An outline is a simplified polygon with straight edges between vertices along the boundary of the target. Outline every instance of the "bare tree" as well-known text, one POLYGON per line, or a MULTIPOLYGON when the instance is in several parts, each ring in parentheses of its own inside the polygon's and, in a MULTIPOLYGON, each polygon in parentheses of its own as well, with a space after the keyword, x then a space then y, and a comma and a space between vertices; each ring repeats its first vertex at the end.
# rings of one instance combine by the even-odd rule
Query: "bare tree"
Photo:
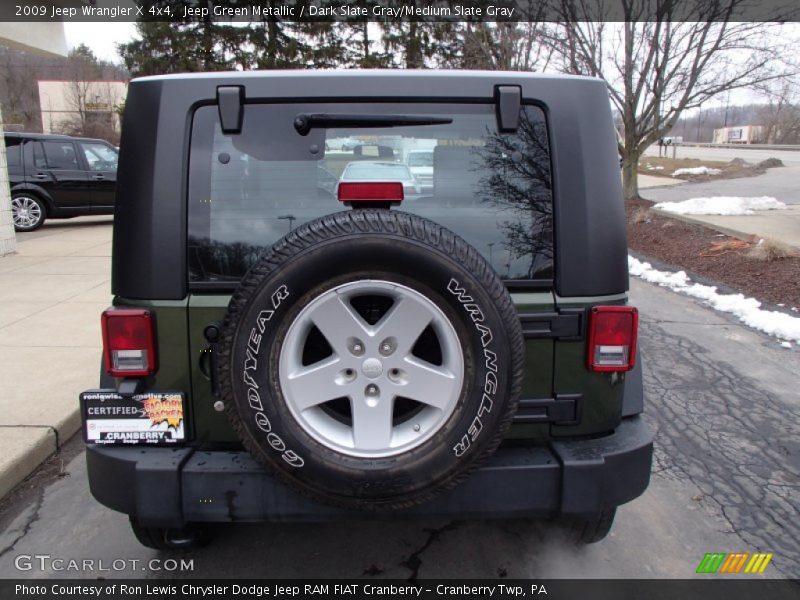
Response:
POLYGON ((759 123, 764 127, 763 138, 767 143, 780 144, 800 144, 800 97, 798 97, 798 82, 787 79, 758 87, 766 97, 767 103, 758 110, 759 123))
POLYGON ((25 131, 41 131, 41 114, 36 83, 36 79, 42 77, 45 70, 41 66, 44 61, 38 57, 34 57, 26 53, 8 48, 0 48, 0 96, 6 129, 10 125, 25 131))
POLYGON ((117 75, 112 65, 106 65, 97 60, 88 48, 82 45, 71 52, 64 68, 64 77, 67 82, 64 91, 64 99, 69 117, 54 125, 61 133, 107 139, 113 143, 119 141, 115 126, 115 118, 118 99, 115 94, 111 82, 105 79, 117 75))
POLYGON ((607 82, 612 103, 619 112, 622 128, 619 150, 623 160, 623 186, 626 199, 638 197, 637 164, 645 149, 670 131, 683 111, 699 107, 720 93, 788 77, 797 71, 785 61, 797 55, 786 38, 781 36, 781 25, 736 21, 751 4, 748 0, 694 0, 678 3, 672 0, 611 0, 603 3, 591 0, 555 0, 560 22, 549 24, 542 39, 553 51, 565 72, 601 77, 607 82), (622 22, 606 22, 610 5, 619 11, 622 22))
POLYGON ((461 68, 517 71, 544 70, 548 68, 552 52, 548 46, 539 42, 545 25, 541 22, 535 20, 526 22, 468 22, 464 25, 462 47, 462 54, 459 65, 461 68))

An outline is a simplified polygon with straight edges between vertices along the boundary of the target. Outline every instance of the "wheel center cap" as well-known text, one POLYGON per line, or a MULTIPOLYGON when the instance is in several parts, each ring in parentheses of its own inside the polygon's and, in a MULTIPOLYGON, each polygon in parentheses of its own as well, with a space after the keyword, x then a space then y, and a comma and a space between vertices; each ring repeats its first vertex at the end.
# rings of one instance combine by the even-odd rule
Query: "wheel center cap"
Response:
POLYGON ((381 361, 376 358, 367 358, 362 364, 362 372, 367 378, 372 379, 376 379, 382 374, 383 370, 381 361))

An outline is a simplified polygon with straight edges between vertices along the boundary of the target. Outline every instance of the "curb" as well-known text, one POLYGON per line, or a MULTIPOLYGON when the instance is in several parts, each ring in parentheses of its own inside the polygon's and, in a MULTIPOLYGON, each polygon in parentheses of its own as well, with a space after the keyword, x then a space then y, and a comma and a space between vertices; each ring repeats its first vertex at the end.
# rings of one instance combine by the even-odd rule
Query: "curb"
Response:
MULTIPOLYGON (((653 213, 661 217, 673 219, 695 225, 699 225, 711 230, 717 231, 726 235, 746 241, 752 241, 759 238, 771 238, 776 239, 787 245, 796 249, 800 249, 800 244, 791 242, 778 235, 771 236, 763 233, 747 233, 728 226, 716 224, 702 219, 696 216, 683 215, 657 209, 652 206, 648 209, 653 213)), ((792 209, 792 213, 796 212, 800 215, 800 210, 796 211, 792 209)), ((766 212, 779 212, 777 211, 763 211, 766 212)), ((782 212, 791 212, 789 211, 779 211, 782 212)))
POLYGON ((751 234, 747 233, 723 226, 716 225, 694 217, 665 211, 651 207, 649 210, 658 215, 663 217, 681 221, 692 224, 700 225, 727 235, 733 237, 746 241, 750 241, 754 237, 759 237, 755 234, 751 234))
POLYGON ((27 426, 3 426, 3 443, 9 445, 0 459, 0 497, 4 497, 33 472, 48 458, 57 451, 57 438, 53 429, 49 427, 27 426))
MULTIPOLYGON (((798 313, 791 311, 788 306, 780 306, 769 301, 763 300, 756 296, 748 294, 739 289, 724 283, 699 274, 689 269, 654 258, 628 248, 628 254, 640 261, 649 263, 655 268, 662 271, 675 272, 683 271, 692 282, 717 288, 717 291, 723 294, 741 294, 746 297, 751 297, 757 300, 760 304, 762 309, 782 313, 792 317, 798 317, 798 313)), ((628 274, 630 278, 635 278, 636 276, 628 274)), ((649 286, 652 283, 646 282, 649 286)))
POLYGON ((75 408, 62 423, 59 429, 46 425, 8 425, 0 426, 1 438, 0 447, 0 499, 5 497, 34 472, 49 458, 60 450, 62 446, 80 430, 80 418, 79 409, 75 408))

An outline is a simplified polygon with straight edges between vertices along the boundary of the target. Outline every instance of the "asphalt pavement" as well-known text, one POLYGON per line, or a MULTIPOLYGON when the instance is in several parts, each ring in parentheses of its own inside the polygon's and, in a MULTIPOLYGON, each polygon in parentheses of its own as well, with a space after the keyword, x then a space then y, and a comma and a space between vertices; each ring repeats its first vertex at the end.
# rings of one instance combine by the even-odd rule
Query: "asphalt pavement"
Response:
POLYGON ((800 165, 771 168, 763 175, 731 179, 725 179, 676 185, 661 186, 648 188, 642 192, 642 196, 648 199, 659 202, 676 202, 692 197, 731 196, 771 196, 784 203, 800 205, 800 165))
MULTIPOLYGON (((675 179, 650 176, 640 176, 640 193, 643 198, 657 202, 681 202, 692 198, 728 196, 741 197, 755 197, 766 196, 773 197, 787 205, 785 210, 756 211, 753 215, 734 216, 700 215, 683 216, 670 213, 671 217, 701 224, 735 237, 746 238, 752 235, 763 238, 777 240, 800 249, 800 152, 773 152, 787 165, 768 169, 766 173, 758 176, 700 182, 688 182, 677 184, 675 179)), ((705 159, 716 159, 714 153, 723 153, 727 157, 740 157, 750 161, 760 160, 751 153, 767 152, 762 150, 691 148, 680 147, 680 151, 686 157, 705 159)))
POLYGON ((0 257, 0 381, 14 383, 4 387, 0 401, 0 498, 4 495, 77 431, 80 424, 77 407, 77 394, 87 388, 87 382, 96 382, 101 357, 100 314, 110 303, 111 217, 81 217, 76 219, 47 221, 38 231, 17 234, 17 253, 0 257))
MULTIPOLYGON (((800 151, 792 150, 763 149, 745 145, 733 145, 726 147, 712 147, 690 146, 675 146, 676 158, 695 158, 711 160, 729 161, 735 158, 741 158, 749 162, 757 163, 770 158, 778 158, 787 166, 800 166, 800 151)), ((658 146, 654 144, 647 149, 645 156, 658 156, 658 146)), ((668 148, 668 157, 672 157, 673 148, 668 148)))
POLYGON ((776 554, 762 577, 800 577, 800 396, 800 352, 781 348, 775 341, 689 299, 633 279, 630 300, 641 310, 640 337, 647 399, 646 414, 656 433, 656 458, 651 486, 642 497, 620 508, 612 534, 601 543, 582 548, 569 547, 551 526, 529 521, 450 521, 300 524, 238 524, 221 526, 213 546, 185 554, 162 554, 140 547, 129 530, 126 517, 101 507, 89 495, 81 446, 69 446, 79 454, 64 466, 66 473, 16 498, 0 515, 0 577, 289 577, 429 578, 434 577, 642 577, 691 578, 706 552, 764 551, 776 554), (121 571, 55 571, 52 559, 104 560, 107 569, 115 559, 121 571), (191 570, 165 571, 168 557, 192 561, 191 570), (47 554, 49 559, 30 558, 47 554))

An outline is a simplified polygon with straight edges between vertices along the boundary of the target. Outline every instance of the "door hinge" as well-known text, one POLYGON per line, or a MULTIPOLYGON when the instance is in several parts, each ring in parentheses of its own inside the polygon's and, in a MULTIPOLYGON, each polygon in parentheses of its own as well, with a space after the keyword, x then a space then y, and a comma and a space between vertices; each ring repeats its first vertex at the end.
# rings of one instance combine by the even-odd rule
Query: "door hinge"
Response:
POLYGON ((546 423, 562 425, 576 425, 580 423, 581 417, 581 394, 557 394, 554 398, 532 399, 520 399, 517 412, 512 421, 516 424, 525 424, 546 423))
POLYGON ((217 89, 217 100, 220 124, 223 134, 237 134, 241 132, 243 119, 244 93, 244 86, 219 86, 217 89))
POLYGON ((585 313, 584 309, 565 309, 559 312, 521 313, 519 317, 521 322, 523 334, 526 339, 557 339, 566 341, 581 340, 584 336, 583 331, 584 317, 585 313))

